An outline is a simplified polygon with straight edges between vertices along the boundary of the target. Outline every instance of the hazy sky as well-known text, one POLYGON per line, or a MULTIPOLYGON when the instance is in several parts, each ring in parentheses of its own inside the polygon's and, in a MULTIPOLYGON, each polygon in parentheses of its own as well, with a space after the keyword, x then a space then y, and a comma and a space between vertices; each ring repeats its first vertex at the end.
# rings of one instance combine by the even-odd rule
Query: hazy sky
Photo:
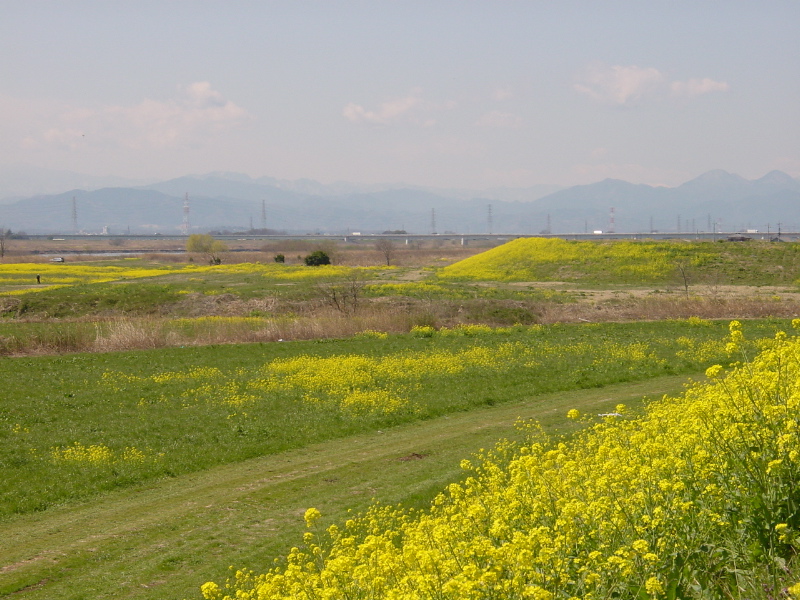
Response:
POLYGON ((307 177, 322 181, 395 182, 446 187, 526 186, 540 183, 574 185, 613 177, 641 183, 677 185, 710 169, 724 169, 752 179, 776 168, 800 177, 800 4, 797 0, 487 1, 168 1, 0 0, 0 166, 24 165, 153 180, 222 170, 292 179, 307 177))

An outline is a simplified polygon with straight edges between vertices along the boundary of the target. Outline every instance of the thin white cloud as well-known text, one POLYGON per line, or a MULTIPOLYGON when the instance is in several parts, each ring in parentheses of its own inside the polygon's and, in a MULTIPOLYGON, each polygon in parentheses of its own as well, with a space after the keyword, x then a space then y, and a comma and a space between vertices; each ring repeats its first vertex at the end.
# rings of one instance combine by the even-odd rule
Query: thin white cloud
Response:
POLYGON ((727 82, 716 81, 709 78, 693 78, 686 81, 675 81, 670 84, 670 88, 673 95, 685 97, 692 97, 715 92, 727 92, 731 88, 727 82))
POLYGON ((492 95, 493 100, 498 101, 502 101, 510 99, 514 97, 513 91, 508 87, 503 88, 499 88, 494 91, 492 95))
POLYGON ((406 118, 411 114, 413 110, 421 107, 423 103, 418 90, 415 90, 409 95, 382 103, 377 110, 368 110, 360 104, 350 103, 345 106, 342 113, 345 118, 354 123, 364 123, 385 125, 406 118))
POLYGON ((669 81, 664 73, 653 67, 626 66, 618 65, 610 66, 596 63, 589 66, 574 85, 573 89, 603 103, 620 106, 630 106, 638 104, 646 99, 669 94, 675 97, 689 98, 714 92, 726 92, 730 89, 728 83, 706 78, 692 78, 685 81, 669 81))
POLYGON ((523 120, 520 116, 511 113, 494 110, 483 115, 477 120, 476 125, 486 127, 510 129, 519 128, 522 124, 523 120))
POLYGON ((655 68, 644 68, 636 66, 609 66, 594 64, 589 67, 580 82, 574 84, 573 88, 577 91, 587 95, 598 101, 621 105, 629 105, 634 104, 655 90, 665 79, 664 75, 655 68))
POLYGON ((147 99, 135 105, 102 106, 97 108, 41 106, 42 110, 37 113, 32 121, 32 127, 22 141, 23 146, 30 149, 48 147, 74 148, 79 146, 100 144, 136 148, 159 147, 172 147, 184 144, 195 144, 214 134, 241 125, 249 116, 246 110, 226 99, 207 82, 195 82, 180 90, 175 98, 162 101, 147 99))

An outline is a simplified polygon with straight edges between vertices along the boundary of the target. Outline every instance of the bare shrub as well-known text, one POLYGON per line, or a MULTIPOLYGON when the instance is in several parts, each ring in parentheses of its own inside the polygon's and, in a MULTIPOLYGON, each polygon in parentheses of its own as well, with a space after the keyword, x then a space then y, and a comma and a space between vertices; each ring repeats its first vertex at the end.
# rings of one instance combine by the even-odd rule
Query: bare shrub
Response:
POLYGON ((348 277, 343 280, 335 282, 320 283, 315 286, 316 293, 323 302, 329 306, 345 314, 354 314, 359 308, 365 281, 362 275, 357 271, 353 271, 348 277))
POLYGON ((384 258, 387 266, 391 265, 392 260, 394 260, 397 253, 397 249, 395 243, 389 238, 380 238, 375 244, 375 248, 384 258))

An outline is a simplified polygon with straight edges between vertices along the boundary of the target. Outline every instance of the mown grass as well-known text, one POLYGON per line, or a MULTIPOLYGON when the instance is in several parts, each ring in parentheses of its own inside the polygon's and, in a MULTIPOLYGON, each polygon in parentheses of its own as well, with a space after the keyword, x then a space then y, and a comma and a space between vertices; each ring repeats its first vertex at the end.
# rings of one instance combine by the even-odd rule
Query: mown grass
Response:
MULTIPOLYGON (((62 502, 88 498, 96 493, 142 481, 191 472, 303 446, 311 443, 538 395, 695 371, 724 357, 724 324, 696 320, 671 322, 511 328, 496 331, 484 327, 438 331, 428 327, 416 328, 410 335, 364 336, 348 340, 176 348, 149 351, 2 359, 4 395, 0 401, 0 516, 44 510, 62 502)), ((757 335, 771 333, 786 322, 766 321, 749 325, 757 335)))
POLYGON ((608 412, 620 401, 635 410, 645 397, 656 398, 681 391, 686 376, 666 376, 635 383, 542 395, 312 445, 292 451, 119 489, 81 503, 70 503, 41 512, 13 517, 0 522, 0 533, 6 543, 0 545, 0 596, 27 599, 153 600, 199 598, 199 587, 204 581, 225 579, 230 564, 260 569, 270 568, 272 557, 284 555, 300 539, 305 528, 303 513, 310 505, 323 509, 325 523, 339 523, 367 509, 375 499, 385 503, 424 508, 446 485, 461 478, 460 461, 503 438, 515 438, 519 433, 513 426, 517 418, 536 419, 551 433, 568 433, 578 425, 563 416, 574 407, 586 413, 608 412))

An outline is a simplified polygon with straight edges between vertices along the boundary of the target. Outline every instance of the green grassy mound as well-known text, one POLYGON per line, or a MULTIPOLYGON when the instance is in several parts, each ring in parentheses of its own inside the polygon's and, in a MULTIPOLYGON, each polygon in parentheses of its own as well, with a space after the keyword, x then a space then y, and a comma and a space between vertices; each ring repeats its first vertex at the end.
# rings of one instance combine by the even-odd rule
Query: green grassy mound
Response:
POLYGON ((735 243, 668 241, 575 241, 539 238, 521 238, 441 269, 440 278, 447 280, 522 281, 578 281, 595 284, 656 284, 676 280, 705 280, 720 283, 757 285, 794 282, 800 272, 800 246, 792 243, 773 243, 763 242, 735 243))

